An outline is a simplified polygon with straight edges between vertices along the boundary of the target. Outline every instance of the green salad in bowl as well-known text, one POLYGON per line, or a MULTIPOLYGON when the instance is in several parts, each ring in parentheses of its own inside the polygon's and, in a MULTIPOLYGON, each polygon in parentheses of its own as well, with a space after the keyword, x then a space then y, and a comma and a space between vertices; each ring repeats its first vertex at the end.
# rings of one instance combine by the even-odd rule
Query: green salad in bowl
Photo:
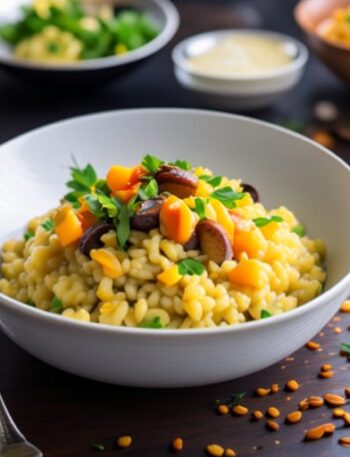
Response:
POLYGON ((21 13, 18 20, 4 23, 0 25, 0 38, 9 44, 15 57, 21 59, 51 63, 72 63, 86 60, 125 54, 141 47, 153 40, 159 35, 160 31, 157 24, 146 12, 141 9, 129 7, 121 8, 115 8, 112 3, 87 3, 80 0, 33 0, 33 2, 21 6, 21 13))

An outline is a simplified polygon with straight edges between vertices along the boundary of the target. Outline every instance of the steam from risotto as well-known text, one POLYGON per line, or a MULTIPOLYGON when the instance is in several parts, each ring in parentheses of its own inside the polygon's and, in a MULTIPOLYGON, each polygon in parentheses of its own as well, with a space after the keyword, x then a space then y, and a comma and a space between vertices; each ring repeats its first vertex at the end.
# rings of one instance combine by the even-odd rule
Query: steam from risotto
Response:
POLYGON ((72 179, 67 184, 70 190, 59 206, 43 216, 30 221, 23 239, 5 242, 2 248, 2 278, 0 282, 0 292, 35 307, 72 319, 118 326, 183 329, 227 326, 281 314, 309 301, 321 292, 326 275, 322 266, 326 257, 323 241, 309 239, 294 214, 283 206, 269 211, 259 202, 259 194, 253 186, 213 174, 210 170, 199 167, 193 168, 184 160, 169 164, 147 155, 140 164, 131 168, 113 165, 104 180, 99 180, 91 164, 81 170, 77 165, 71 169, 72 179))

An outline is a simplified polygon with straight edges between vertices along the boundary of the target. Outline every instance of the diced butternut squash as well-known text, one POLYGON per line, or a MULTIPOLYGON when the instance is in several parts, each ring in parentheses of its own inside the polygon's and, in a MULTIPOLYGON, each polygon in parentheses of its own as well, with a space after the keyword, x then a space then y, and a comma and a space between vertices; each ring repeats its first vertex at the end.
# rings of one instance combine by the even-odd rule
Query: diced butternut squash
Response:
POLYGON ((57 215, 55 219, 55 231, 62 246, 67 246, 79 240, 83 235, 83 229, 80 221, 77 215, 72 208, 68 207, 64 207, 57 215))
POLYGON ((121 264, 118 258, 111 252, 106 249, 103 248, 99 249, 94 249, 90 251, 90 257, 102 266, 103 271, 106 276, 112 279, 116 279, 121 276, 123 272, 121 264))
POLYGON ((113 192, 123 190, 130 186, 131 179, 134 173, 134 169, 117 165, 113 165, 109 170, 106 178, 109 189, 113 192))
POLYGON ((173 265, 173 266, 161 273, 157 275, 157 279, 164 284, 169 287, 173 286, 174 285, 180 281, 182 277, 179 272, 178 270, 178 266, 177 265, 173 265))
POLYGON ((219 200, 215 199, 210 199, 210 203, 214 209, 216 214, 216 222, 218 222, 225 230, 232 244, 234 236, 234 231, 235 227, 232 219, 227 209, 219 200))
POLYGON ((272 221, 267 224, 261 227, 260 228, 260 229, 263 234, 265 238, 265 239, 269 240, 273 239, 273 238, 280 227, 280 223, 275 221, 272 221))
POLYGON ((260 288, 264 286, 265 274, 264 270, 259 261, 252 259, 248 259, 241 262, 233 269, 228 273, 228 277, 230 281, 234 284, 245 287, 260 288))
POLYGON ((143 176, 148 172, 140 165, 135 165, 137 166, 133 167, 130 179, 130 185, 132 185, 136 184, 140 182, 142 176, 143 176))
POLYGON ((260 252, 264 252, 268 244, 259 230, 256 230, 247 232, 247 231, 236 233, 234 241, 234 254, 236 259, 239 259, 241 254, 244 252, 251 258, 257 258, 260 252))
POLYGON ((189 240, 193 232, 195 223, 195 218, 189 208, 184 201, 173 195, 171 195, 166 199, 161 208, 160 213, 160 227, 163 234, 177 243, 184 244, 189 240))
POLYGON ((115 191, 114 190, 113 195, 120 199, 123 203, 127 203, 134 195, 136 195, 139 190, 140 186, 140 184, 136 184, 126 189, 115 191))

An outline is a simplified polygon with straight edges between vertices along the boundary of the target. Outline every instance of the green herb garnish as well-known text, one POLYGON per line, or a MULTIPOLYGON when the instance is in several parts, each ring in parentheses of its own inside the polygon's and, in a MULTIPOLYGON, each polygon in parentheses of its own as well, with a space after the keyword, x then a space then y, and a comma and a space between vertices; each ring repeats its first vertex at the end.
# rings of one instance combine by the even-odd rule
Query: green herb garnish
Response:
POLYGON ((55 225, 52 219, 48 219, 44 221, 41 225, 41 227, 43 227, 47 232, 48 230, 48 232, 53 230, 55 226, 55 225))
POLYGON ((34 237, 34 232, 30 230, 29 230, 25 232, 23 236, 24 240, 27 241, 33 237, 34 237))
POLYGON ((159 159, 154 156, 150 155, 146 155, 142 160, 141 165, 152 174, 156 173, 159 168, 164 164, 164 161, 163 161, 159 159))
POLYGON ((194 259, 190 258, 181 261, 177 264, 178 266, 178 270, 180 275, 184 276, 185 275, 201 275, 205 270, 205 266, 200 262, 194 259))
POLYGON ((199 176, 199 179, 203 180, 210 184, 211 186, 216 187, 220 185, 222 181, 222 177, 220 176, 215 176, 205 175, 201 175, 203 176, 199 176))
POLYGON ((272 317, 272 314, 268 311, 264 309, 261 310, 260 318, 263 319, 267 318, 272 317))
POLYGON ((171 166, 172 164, 179 168, 184 170, 187 171, 191 170, 192 167, 190 163, 184 160, 176 160, 174 163, 170 163, 171 166))
POLYGON ((63 310, 63 304, 61 300, 56 297, 54 297, 51 302, 50 307, 50 312, 57 314, 61 314, 61 313, 63 310))
POLYGON ((193 209, 198 215, 200 219, 201 220, 206 218, 205 208, 205 204, 202 198, 195 198, 194 203, 195 201, 195 206, 193 209))
POLYGON ((211 197, 216 199, 218 200, 228 208, 231 209, 236 207, 236 200, 241 200, 246 194, 243 192, 236 192, 230 187, 223 187, 225 188, 220 188, 214 191, 211 195, 211 197))
POLYGON ((140 190, 139 191, 139 197, 143 200, 147 200, 156 197, 158 194, 158 186, 157 182, 153 177, 146 185, 142 186, 140 190))
POLYGON ((344 342, 340 344, 340 348, 341 352, 343 352, 349 356, 350 356, 350 344, 344 343, 344 342))
POLYGON ((238 393, 232 394, 229 398, 220 400, 214 400, 213 402, 213 406, 216 407, 220 405, 227 405, 230 409, 236 405, 243 399, 246 397, 246 392, 240 392, 238 393))
POLYGON ((141 328, 160 329, 163 329, 164 327, 162 324, 159 316, 156 316, 152 319, 144 319, 138 326, 141 328))
POLYGON ((99 443, 92 443, 91 445, 92 449, 96 450, 97 451, 105 451, 105 446, 103 444, 99 443))
POLYGON ((257 227, 263 227, 274 221, 277 222, 283 222, 283 218, 279 216, 272 216, 271 218, 267 218, 261 217, 253 219, 253 221, 257 227))
POLYGON ((116 228, 117 238, 118 243, 120 248, 124 249, 130 235, 130 220, 134 213, 137 200, 137 196, 135 196, 126 204, 122 205, 119 211, 117 216, 114 221, 114 224, 116 228))
POLYGON ((83 169, 79 168, 78 164, 76 162, 74 167, 70 167, 71 173, 71 180, 66 183, 67 187, 73 190, 64 196, 65 199, 73 204, 73 205, 80 206, 79 199, 86 194, 91 192, 91 189, 98 181, 97 175, 95 170, 90 163, 83 169))
POLYGON ((294 227, 293 227, 291 231, 294 233, 295 233, 300 237, 306 236, 305 235, 305 230, 303 226, 303 225, 300 224, 298 225, 294 227))

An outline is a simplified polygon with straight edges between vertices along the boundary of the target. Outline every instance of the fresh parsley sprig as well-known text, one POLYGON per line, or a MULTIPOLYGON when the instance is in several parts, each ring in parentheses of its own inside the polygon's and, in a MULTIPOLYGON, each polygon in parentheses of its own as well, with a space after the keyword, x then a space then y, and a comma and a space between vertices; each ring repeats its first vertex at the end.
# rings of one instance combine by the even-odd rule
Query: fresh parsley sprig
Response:
POLYGON ((178 270, 180 275, 184 276, 185 275, 201 275, 205 270, 205 266, 200 262, 194 259, 190 258, 181 261, 177 264, 178 266, 178 270))
POLYGON ((303 226, 304 225, 299 224, 294 227, 293 227, 291 231, 294 233, 295 233, 300 237, 306 236, 305 235, 305 230, 303 226))
POLYGON ((156 316, 152 319, 145 319, 137 326, 141 328, 158 329, 163 329, 164 327, 162 324, 159 316, 156 316))
POLYGON ((33 238, 35 234, 34 233, 33 231, 29 230, 28 230, 24 233, 23 238, 26 242, 27 241, 32 238, 33 238))
POLYGON ((267 218, 261 217, 253 219, 253 221, 257 227, 263 227, 274 221, 275 222, 283 222, 283 218, 279 216, 275 216, 275 214, 273 217, 267 218))
POLYGON ((207 182, 208 183, 212 186, 215 187, 219 186, 221 183, 223 178, 220 176, 200 175, 199 178, 200 179, 207 182))
POLYGON ((141 165, 150 173, 154 175, 157 171, 165 162, 152 155, 146 155, 142 160, 141 165))
POLYGON ((42 227, 48 232, 53 230, 55 226, 54 221, 50 218, 41 223, 41 227, 42 227))
POLYGON ((75 161, 75 166, 70 168, 71 176, 71 180, 66 183, 66 185, 71 191, 64 196, 65 200, 69 201, 74 207, 80 207, 79 199, 86 194, 91 192, 92 187, 95 186, 98 181, 97 173, 90 163, 85 168, 81 169, 75 161))
POLYGON ((234 191, 231 187, 227 186, 227 187, 220 188, 212 192, 211 197, 216 199, 220 201, 223 205, 230 209, 235 208, 236 206, 236 202, 237 200, 241 200, 246 194, 243 192, 238 192, 234 191))
POLYGON ((264 309, 261 310, 260 318, 263 319, 267 318, 272 317, 272 315, 268 310, 264 309))

